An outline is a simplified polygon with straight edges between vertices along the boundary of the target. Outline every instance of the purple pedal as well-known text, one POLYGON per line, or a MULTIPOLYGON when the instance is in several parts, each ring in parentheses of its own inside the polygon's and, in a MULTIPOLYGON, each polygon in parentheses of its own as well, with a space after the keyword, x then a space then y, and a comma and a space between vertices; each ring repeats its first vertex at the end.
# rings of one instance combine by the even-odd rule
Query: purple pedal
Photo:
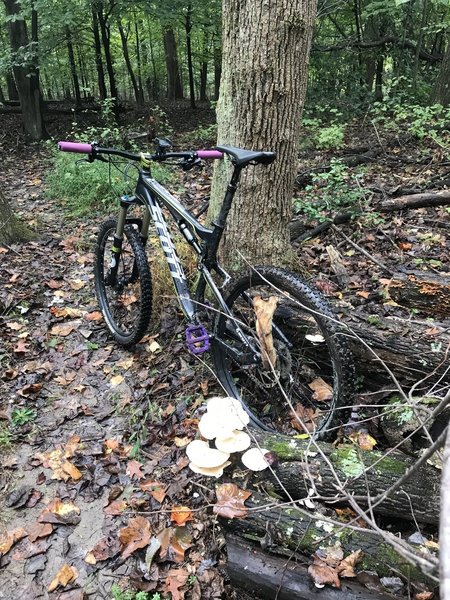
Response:
POLYGON ((185 333, 187 346, 190 352, 196 355, 201 354, 209 350, 210 346, 210 342, 209 335, 206 329, 201 325, 189 325, 186 329, 185 333))

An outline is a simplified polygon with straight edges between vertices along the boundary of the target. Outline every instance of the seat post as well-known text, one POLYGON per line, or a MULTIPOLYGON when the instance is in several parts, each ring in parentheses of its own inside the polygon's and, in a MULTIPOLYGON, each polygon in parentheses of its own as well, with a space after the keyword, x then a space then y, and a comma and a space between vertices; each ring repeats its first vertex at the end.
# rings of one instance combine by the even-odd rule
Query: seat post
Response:
POLYGON ((242 167, 235 165, 231 178, 226 190, 223 202, 221 206, 219 214, 217 220, 213 221, 213 225, 223 230, 225 226, 228 214, 231 208, 232 203, 238 184, 242 167))

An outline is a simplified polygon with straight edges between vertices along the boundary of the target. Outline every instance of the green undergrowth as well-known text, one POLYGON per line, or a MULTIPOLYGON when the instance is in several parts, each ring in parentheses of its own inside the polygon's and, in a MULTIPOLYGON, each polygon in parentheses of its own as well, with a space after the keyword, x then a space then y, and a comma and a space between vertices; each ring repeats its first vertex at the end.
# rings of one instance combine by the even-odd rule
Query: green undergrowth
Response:
POLYGON ((129 590, 122 590, 116 583, 112 587, 111 591, 112 597, 111 595, 112 600, 165 600, 166 597, 157 592, 152 594, 142 591, 137 592, 129 590))

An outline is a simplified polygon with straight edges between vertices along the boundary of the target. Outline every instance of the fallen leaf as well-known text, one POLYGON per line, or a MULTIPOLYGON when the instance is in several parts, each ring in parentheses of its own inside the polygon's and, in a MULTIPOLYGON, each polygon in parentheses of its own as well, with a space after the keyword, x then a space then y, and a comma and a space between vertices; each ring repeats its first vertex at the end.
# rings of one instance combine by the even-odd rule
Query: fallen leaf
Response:
POLYGON ((49 288, 54 289, 58 289, 62 287, 63 286, 63 282, 61 281, 57 281, 53 279, 50 280, 45 282, 45 283, 49 288))
POLYGON ((65 307, 53 306, 49 309, 52 315, 58 318, 77 318, 83 316, 84 311, 80 309, 69 307, 65 307))
POLYGON ((46 537, 53 532, 53 527, 51 523, 41 523, 37 522, 27 528, 28 534, 28 538, 31 542, 35 542, 39 538, 46 537))
POLYGON ((71 289, 76 291, 79 290, 85 286, 85 282, 80 279, 75 279, 68 282, 71 289))
POLYGON ((186 584, 188 578, 188 574, 185 570, 181 569, 172 569, 167 572, 166 581, 164 591, 171 593, 172 600, 183 600, 184 596, 184 592, 179 589, 186 584))
POLYGON ((144 516, 138 516, 130 519, 127 526, 118 530, 118 535, 122 548, 121 556, 125 559, 137 550, 146 547, 148 544, 151 536, 150 527, 150 522, 144 516))
POLYGON ((87 313, 84 316, 85 320, 90 321, 98 321, 102 319, 102 313, 98 311, 93 311, 95 312, 87 313))
POLYGON ((188 507, 184 506, 176 506, 172 508, 171 515, 170 519, 178 525, 184 525, 188 521, 193 520, 192 511, 188 507))
POLYGON ((51 501, 41 513, 38 518, 39 523, 68 524, 75 525, 80 522, 80 508, 70 501, 63 502, 58 498, 56 498, 51 501))
POLYGON ((192 440, 193 439, 189 437, 185 437, 179 438, 181 437, 175 437, 173 441, 174 441, 176 447, 181 448, 182 448, 188 445, 192 440))
POLYGON ((39 383, 35 383, 33 384, 28 384, 18 391, 18 394, 23 397, 27 397, 32 395, 37 394, 42 390, 43 384, 39 383))
POLYGON ((340 581, 336 569, 330 566, 316 555, 314 555, 313 564, 308 567, 308 572, 317 588, 322 588, 326 585, 330 585, 337 588, 340 588, 340 581))
POLYGON ((135 460, 130 460, 127 465, 127 469, 126 471, 128 475, 132 478, 141 479, 145 476, 144 475, 141 470, 142 464, 135 460))
POLYGON ((235 484, 229 483, 225 483, 216 487, 217 502, 213 508, 213 512, 225 518, 246 518, 248 511, 244 504, 245 500, 251 496, 251 492, 238 488, 235 484))
POLYGON ((333 391, 332 387, 328 384, 321 378, 317 378, 307 385, 314 391, 313 397, 312 395, 313 400, 320 402, 330 400, 333 396, 333 391))
POLYGON ((263 299, 260 295, 253 298, 253 306, 256 318, 256 330, 262 351, 261 355, 264 369, 269 369, 274 367, 276 362, 276 352, 273 341, 272 330, 272 319, 277 306, 278 300, 277 296, 271 296, 267 299, 263 299))
POLYGON ((78 573, 76 569, 72 567, 65 563, 60 569, 48 587, 48 591, 51 592, 55 590, 59 586, 65 587, 69 583, 73 581, 78 577, 78 573))
POLYGON ((25 354, 29 352, 29 348, 25 341, 21 339, 21 340, 18 341, 17 345, 13 348, 13 352, 16 354, 25 354))
POLYGON ((132 356, 130 356, 130 357, 122 359, 116 363, 115 362, 116 366, 127 370, 128 369, 132 366, 134 361, 134 357, 132 356))
POLYGON ((0 536, 0 556, 6 554, 10 550, 12 546, 27 535, 26 529, 20 527, 8 532, 6 532, 0 536))
POLYGON ((113 376, 110 381, 110 382, 113 387, 117 387, 119 385, 124 381, 124 377, 123 376, 119 374, 120 375, 113 376))
POLYGON ((65 458, 65 450, 58 448, 54 450, 44 453, 38 453, 34 456, 40 460, 41 460, 44 467, 49 468, 53 471, 51 479, 67 481, 71 478, 76 481, 82 478, 82 474, 78 468, 65 458))
POLYGON ((98 541, 92 549, 89 554, 91 554, 96 561, 103 561, 113 557, 117 555, 120 551, 120 541, 116 538, 111 536, 107 536, 98 541))
POLYGON ((160 503, 162 503, 165 497, 166 493, 166 487, 162 484, 156 481, 149 480, 140 484, 140 489, 144 491, 148 491, 152 496, 156 500, 160 503))
POLYGON ((366 432, 362 431, 358 431, 353 433, 349 436, 351 440, 357 444, 361 449, 367 451, 372 451, 377 442, 371 435, 366 432))
POLYGON ((338 567, 338 571, 341 577, 345 577, 348 578, 357 576, 354 570, 355 565, 362 559, 363 553, 361 549, 358 549, 350 554, 341 561, 338 567))
POLYGON ((125 511, 128 506, 127 502, 125 500, 121 499, 116 499, 104 508, 104 513, 112 516, 116 516, 121 514, 125 511))
POLYGON ((55 325, 51 328, 50 333, 52 335, 58 336, 65 337, 69 335, 74 331, 75 327, 71 324, 67 323, 68 324, 59 324, 55 325))
POLYGON ((434 592, 426 590, 425 591, 415 594, 414 599, 415 600, 430 600, 433 598, 434 594, 434 592))
POLYGON ((291 419, 291 423, 292 427, 301 432, 305 434, 305 428, 309 432, 313 432, 315 428, 315 420, 318 415, 315 409, 316 408, 305 406, 299 403, 294 407, 296 416, 291 419), (305 427, 302 426, 302 423, 305 427))
POLYGON ((16 322, 7 322, 6 325, 9 329, 16 331, 17 331, 21 330, 24 326, 22 323, 16 322))

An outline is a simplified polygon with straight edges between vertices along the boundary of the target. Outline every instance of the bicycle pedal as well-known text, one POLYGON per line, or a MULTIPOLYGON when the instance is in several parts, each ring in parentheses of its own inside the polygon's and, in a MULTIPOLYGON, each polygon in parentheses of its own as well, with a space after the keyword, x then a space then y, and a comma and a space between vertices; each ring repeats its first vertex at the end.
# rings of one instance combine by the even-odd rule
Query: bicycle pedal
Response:
POLYGON ((188 350, 192 353, 196 355, 201 354, 209 350, 210 346, 210 340, 209 335, 206 329, 201 325, 189 325, 186 329, 185 333, 186 337, 186 342, 188 350))

